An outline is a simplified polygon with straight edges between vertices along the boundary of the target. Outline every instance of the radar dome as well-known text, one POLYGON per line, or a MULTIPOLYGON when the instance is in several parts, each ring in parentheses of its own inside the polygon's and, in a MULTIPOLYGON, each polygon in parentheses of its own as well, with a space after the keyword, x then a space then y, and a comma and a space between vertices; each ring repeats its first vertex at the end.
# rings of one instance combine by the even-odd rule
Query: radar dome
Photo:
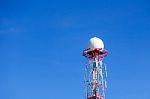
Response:
POLYGON ((94 37, 89 40, 88 48, 102 48, 103 49, 104 48, 104 44, 102 40, 100 38, 94 37))

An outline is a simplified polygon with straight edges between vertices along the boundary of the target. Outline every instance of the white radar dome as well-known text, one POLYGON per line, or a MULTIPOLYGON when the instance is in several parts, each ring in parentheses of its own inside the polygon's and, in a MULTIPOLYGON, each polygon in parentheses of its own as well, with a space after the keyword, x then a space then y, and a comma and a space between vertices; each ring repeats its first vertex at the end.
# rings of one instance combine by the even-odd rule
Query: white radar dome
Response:
POLYGON ((104 48, 104 44, 102 40, 100 38, 94 37, 89 40, 88 48, 102 48, 103 49, 104 48))

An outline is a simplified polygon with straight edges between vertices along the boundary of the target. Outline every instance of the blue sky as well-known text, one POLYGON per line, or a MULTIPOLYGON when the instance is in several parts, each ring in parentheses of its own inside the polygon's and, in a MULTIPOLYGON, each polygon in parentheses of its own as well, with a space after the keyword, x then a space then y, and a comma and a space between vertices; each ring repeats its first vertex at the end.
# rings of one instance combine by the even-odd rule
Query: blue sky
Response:
POLYGON ((109 52, 108 57, 104 60, 107 65, 108 73, 108 88, 106 94, 106 99, 150 99, 150 76, 150 37, 150 2, 147 0, 126 0, 122 1, 118 0, 88 0, 84 1, 76 0, 57 0, 53 1, 49 0, 29 0, 24 1, 18 0, 1 0, 0 3, 0 99, 73 99, 85 99, 83 78, 86 59, 82 56, 82 52, 86 47, 89 39, 94 36, 100 37, 105 42, 105 47, 109 52))

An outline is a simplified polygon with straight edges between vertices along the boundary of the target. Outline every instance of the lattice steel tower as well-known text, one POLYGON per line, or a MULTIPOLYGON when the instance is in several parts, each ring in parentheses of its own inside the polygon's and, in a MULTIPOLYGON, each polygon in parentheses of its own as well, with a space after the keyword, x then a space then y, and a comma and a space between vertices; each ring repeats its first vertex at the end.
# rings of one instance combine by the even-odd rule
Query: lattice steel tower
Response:
POLYGON ((87 64, 86 65, 85 81, 86 87, 86 99, 105 99, 105 91, 107 86, 106 81, 107 76, 106 65, 102 62, 105 56, 107 56, 107 52, 104 48, 104 45, 102 40, 96 37, 92 38, 91 38, 89 42, 88 49, 84 50, 83 52, 83 56, 85 56, 88 60, 87 64))

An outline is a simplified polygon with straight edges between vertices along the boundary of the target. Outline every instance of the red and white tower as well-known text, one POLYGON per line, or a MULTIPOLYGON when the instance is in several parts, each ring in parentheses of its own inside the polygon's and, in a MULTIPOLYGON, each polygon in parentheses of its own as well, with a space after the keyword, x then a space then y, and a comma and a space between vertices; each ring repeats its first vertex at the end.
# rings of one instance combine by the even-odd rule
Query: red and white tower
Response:
POLYGON ((88 60, 86 67, 85 81, 86 85, 86 99, 105 99, 105 91, 107 86, 106 81, 107 76, 106 65, 102 62, 105 56, 107 56, 107 50, 104 49, 104 44, 102 40, 96 37, 89 39, 89 44, 87 49, 83 51, 83 56, 85 56, 88 60))

